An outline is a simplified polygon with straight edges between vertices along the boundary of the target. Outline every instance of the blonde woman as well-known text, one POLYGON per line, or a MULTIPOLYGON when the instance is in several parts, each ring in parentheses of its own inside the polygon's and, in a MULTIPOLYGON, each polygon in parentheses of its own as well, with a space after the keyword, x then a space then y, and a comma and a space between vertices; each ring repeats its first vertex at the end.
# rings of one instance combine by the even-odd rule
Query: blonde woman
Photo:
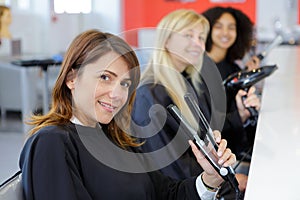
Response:
MULTIPOLYGON (((226 107, 225 91, 221 89, 217 91, 218 96, 214 96, 209 85, 210 83, 221 86, 222 80, 214 63, 205 55, 205 44, 209 29, 209 23, 206 18, 192 10, 182 9, 172 12, 164 17, 159 23, 157 27, 156 40, 152 56, 149 61, 148 65, 142 75, 141 82, 137 90, 133 113, 134 127, 138 130, 142 130, 145 139, 145 143, 142 147, 143 151, 148 152, 153 154, 153 159, 157 160, 161 165, 161 172, 176 179, 182 179, 197 175, 203 171, 192 155, 191 149, 187 145, 185 136, 180 131, 180 125, 170 115, 167 111, 167 107, 171 104, 175 104, 184 116, 195 129, 199 129, 199 124, 193 115, 185 102, 184 97, 185 93, 191 93, 196 99, 207 120, 211 121, 212 115, 216 115, 213 109, 216 100, 226 107), (215 72, 213 80, 206 80, 210 78, 199 75, 203 72, 202 65, 213 65, 205 68, 215 72)), ((240 189, 244 190, 247 177, 239 174, 237 177, 242 183, 240 189)), ((222 127, 225 120, 225 114, 223 114, 222 127)))
POLYGON ((0 38, 4 38, 11 39, 12 37, 11 33, 10 32, 9 27, 12 21, 11 13, 10 8, 6 6, 0 5, 0 38))
MULTIPOLYGON (((200 88, 201 82, 199 74, 202 65, 206 36, 209 30, 209 23, 205 18, 192 10, 181 9, 172 12, 164 17, 160 22, 157 27, 156 41, 152 56, 147 67, 142 75, 141 82, 137 90, 136 99, 133 110, 133 114, 134 127, 144 134, 145 143, 142 147, 143 151, 153 155, 153 157, 161 167, 160 171, 165 174, 174 178, 179 179, 195 176, 204 171, 192 157, 192 152, 187 143, 187 136, 177 132, 180 130, 179 125, 169 114, 166 110, 167 106, 171 104, 175 104, 191 124, 194 128, 198 128, 198 124, 192 113, 185 102, 184 95, 188 92, 196 96, 195 92, 200 92, 200 88)), ((216 189, 218 185, 210 186, 211 188, 216 189)))
POLYGON ((11 41, 12 37, 9 27, 12 21, 11 12, 9 7, 2 5, 0 5, 0 55, 2 56, 6 56, 10 55, 11 51, 11 41))

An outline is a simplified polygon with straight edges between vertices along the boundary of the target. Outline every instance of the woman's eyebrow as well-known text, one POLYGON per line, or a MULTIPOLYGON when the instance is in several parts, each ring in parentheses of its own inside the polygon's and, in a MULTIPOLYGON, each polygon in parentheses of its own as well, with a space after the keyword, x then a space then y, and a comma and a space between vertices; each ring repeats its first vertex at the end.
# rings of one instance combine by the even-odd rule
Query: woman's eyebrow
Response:
POLYGON ((119 76, 115 73, 111 71, 107 70, 100 70, 102 71, 98 71, 98 73, 104 73, 105 72, 110 74, 116 77, 117 77, 119 76))
MULTIPOLYGON (((119 76, 115 73, 111 71, 107 70, 100 70, 102 71, 98 71, 98 73, 102 73, 105 72, 110 74, 116 77, 117 77, 119 76)), ((130 77, 126 78, 128 77, 124 78, 124 80, 131 80, 131 78, 130 77)))

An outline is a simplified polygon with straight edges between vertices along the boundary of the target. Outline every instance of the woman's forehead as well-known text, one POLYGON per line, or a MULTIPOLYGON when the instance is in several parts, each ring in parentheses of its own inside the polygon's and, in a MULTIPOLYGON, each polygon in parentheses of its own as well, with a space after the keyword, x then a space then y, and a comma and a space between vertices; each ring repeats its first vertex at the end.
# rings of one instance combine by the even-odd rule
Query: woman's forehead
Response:
POLYGON ((182 28, 180 31, 177 32, 180 32, 193 31, 197 30, 198 31, 204 31, 204 29, 203 24, 199 22, 200 23, 195 23, 182 28))
POLYGON ((101 71, 107 70, 125 74, 126 73, 129 71, 129 67, 124 57, 117 53, 113 52, 108 52, 100 57, 92 63, 91 64, 93 67, 94 65, 94 70, 101 71))

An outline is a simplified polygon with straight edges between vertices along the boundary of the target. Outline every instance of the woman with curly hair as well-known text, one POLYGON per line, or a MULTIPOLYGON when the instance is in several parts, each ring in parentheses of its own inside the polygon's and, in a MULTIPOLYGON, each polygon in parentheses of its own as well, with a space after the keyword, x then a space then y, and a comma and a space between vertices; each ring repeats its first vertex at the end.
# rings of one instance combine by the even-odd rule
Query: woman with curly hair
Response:
MULTIPOLYGON (((249 18, 241 11, 237 9, 230 7, 213 7, 202 13, 208 20, 210 24, 211 29, 210 29, 206 43, 206 50, 208 54, 217 64, 223 79, 225 78, 233 72, 241 70, 235 63, 236 59, 237 60, 243 59, 246 54, 250 49, 252 45, 253 39, 253 24, 249 18)), ((246 66, 250 69, 257 68, 259 65, 259 59, 254 55, 251 60, 247 62, 246 66)))
MULTIPOLYGON (((252 45, 253 39, 253 24, 246 14, 239 10, 231 7, 212 7, 202 13, 208 19, 211 28, 206 41, 206 49, 209 57, 215 62, 223 80, 227 78, 231 74, 242 70, 236 62, 237 60, 241 60, 249 51, 252 45)), ((250 95, 255 92, 255 88, 253 86, 248 92, 240 90, 239 93, 243 93, 243 95, 251 96, 257 100, 252 101, 252 105, 249 105, 249 101, 245 101, 241 104, 242 99, 236 97, 237 91, 226 91, 227 99, 227 119, 229 123, 226 122, 221 134, 227 139, 229 145, 236 154, 238 158, 242 157, 243 152, 247 151, 253 144, 255 130, 256 126, 249 125, 249 121, 250 113, 244 105, 254 107, 258 110, 260 106, 260 102, 256 95, 250 95)), ((245 65, 249 69, 253 69, 259 67, 260 61, 255 55, 245 65)))

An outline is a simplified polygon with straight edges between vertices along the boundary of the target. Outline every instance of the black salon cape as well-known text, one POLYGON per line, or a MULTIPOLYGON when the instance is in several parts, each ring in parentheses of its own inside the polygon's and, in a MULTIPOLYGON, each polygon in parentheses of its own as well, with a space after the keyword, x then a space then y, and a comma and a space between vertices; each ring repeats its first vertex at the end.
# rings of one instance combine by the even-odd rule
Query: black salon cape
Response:
MULTIPOLYGON (((188 136, 184 135, 178 131, 179 124, 178 123, 167 110, 167 107, 172 104, 174 104, 168 94, 165 87, 159 84, 145 84, 137 89, 136 96, 132 113, 132 120, 139 126, 143 127, 148 125, 151 121, 156 127, 160 127, 159 122, 166 120, 165 122, 160 130, 152 136, 145 139, 145 144, 141 147, 143 152, 153 152, 157 150, 161 149, 171 142, 177 134, 182 134, 182 143, 186 143, 188 146, 188 140, 193 139, 192 137, 188 138, 188 136), (159 105, 163 107, 161 109, 151 114, 150 110, 154 105, 159 105), (159 111, 165 109, 166 113, 166 119, 161 111, 159 111), (150 115, 154 115, 151 120, 150 115)), ((180 180, 193 176, 200 174, 203 170, 196 160, 195 156, 190 147, 178 158, 174 157, 179 153, 173 153, 177 151, 176 146, 169 149, 169 157, 173 157, 173 162, 160 170, 164 174, 169 176, 180 180)), ((150 133, 145 133, 146 135, 150 133)))
MULTIPOLYGON (((143 127, 148 126, 149 123, 159 123, 159 121, 164 121, 164 116, 161 111, 162 110, 167 108, 170 104, 174 104, 167 92, 165 87, 160 84, 154 84, 150 82, 150 84, 143 84, 137 89, 135 101, 132 113, 132 120, 139 126, 143 127), (157 105, 163 106, 158 110, 153 110, 150 112, 151 108, 157 105), (149 117, 152 116, 152 119, 149 117)), ((203 170, 197 162, 194 154, 192 152, 190 147, 177 159, 174 158, 174 162, 159 170, 164 174, 176 179, 181 180, 200 174, 203 170)), ((186 134, 184 133, 178 132, 178 122, 172 117, 170 113, 166 111, 167 114, 166 121, 161 129, 154 135, 145 139, 145 144, 141 147, 143 152, 153 152, 162 148, 171 142, 177 134, 186 134)), ((210 119, 209 106, 210 108, 209 96, 205 95, 209 93, 206 84, 203 82, 200 86, 202 94, 198 96, 199 106, 205 116, 210 119)), ((226 199, 227 200, 234 199, 235 195, 235 191, 231 187, 227 181, 219 191, 218 196, 226 199)), ((175 145, 174 150, 170 149, 169 157, 173 156, 176 149, 175 145)), ((194 139, 192 138, 186 138, 182 137, 182 143, 187 142, 188 139, 194 139)), ((144 135, 147 135, 146 131, 142 128, 144 135)))
MULTIPOLYGON (((227 140, 228 144, 227 146, 235 153, 239 160, 242 156, 242 152, 246 152, 249 148, 253 146, 256 129, 256 125, 249 125, 246 127, 244 127, 239 114, 238 109, 236 105, 235 97, 238 91, 239 90, 232 90, 226 89, 227 101, 227 112, 226 121, 223 128, 222 132, 222 136, 227 140)), ((231 63, 226 60, 216 63, 218 69, 223 80, 224 80, 230 75, 237 72, 241 71, 241 68, 235 63, 231 63)))
MULTIPOLYGON (((50 126, 42 129, 28 139, 22 151, 20 158, 20 167, 22 171, 25 200, 91 200, 138 200, 159 199, 164 200, 168 199, 172 200, 176 199, 180 200, 185 199, 200 199, 196 190, 195 183, 195 177, 182 181, 176 181, 164 176, 160 172, 138 173, 129 173, 118 171, 107 166, 96 160, 84 146, 77 132, 74 124, 70 123, 64 127, 50 126)), ((87 130, 93 128, 86 128, 87 130)))

